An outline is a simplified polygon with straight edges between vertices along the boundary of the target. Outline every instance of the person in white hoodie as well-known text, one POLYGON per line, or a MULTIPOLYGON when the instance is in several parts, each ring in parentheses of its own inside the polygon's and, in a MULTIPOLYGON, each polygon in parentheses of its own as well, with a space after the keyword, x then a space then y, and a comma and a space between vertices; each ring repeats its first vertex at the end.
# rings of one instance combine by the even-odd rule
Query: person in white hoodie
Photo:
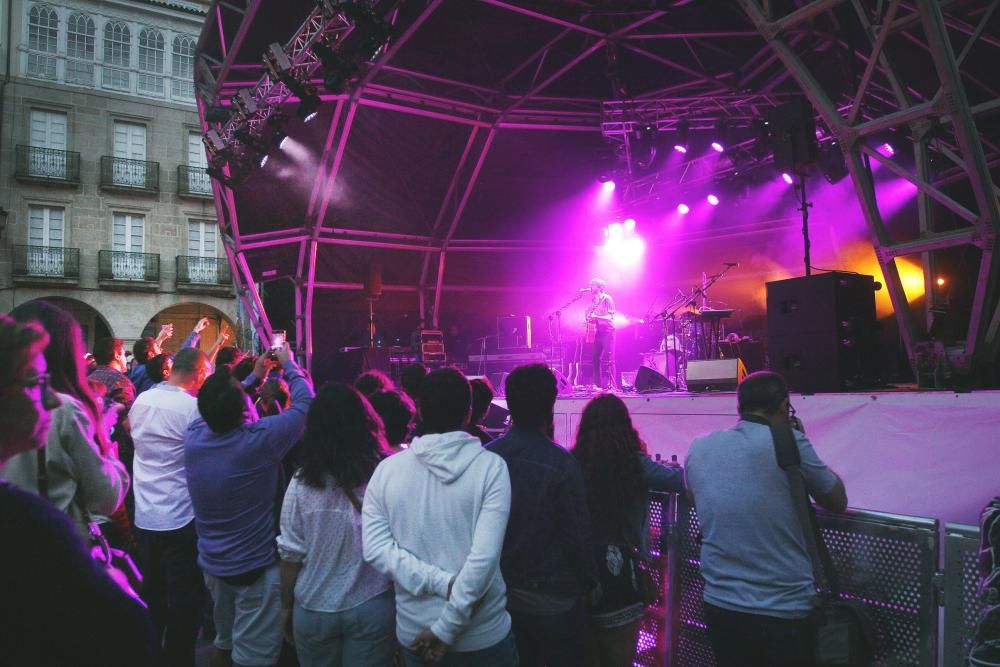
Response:
POLYGON ((397 635, 407 667, 436 663, 448 667, 507 667, 519 664, 506 605, 506 591, 499 564, 511 502, 510 480, 504 459, 482 447, 479 439, 462 431, 469 418, 471 403, 470 383, 456 369, 446 368, 429 373, 422 387, 419 409, 424 435, 415 439, 408 450, 381 461, 369 483, 362 508, 364 559, 395 582, 397 635))

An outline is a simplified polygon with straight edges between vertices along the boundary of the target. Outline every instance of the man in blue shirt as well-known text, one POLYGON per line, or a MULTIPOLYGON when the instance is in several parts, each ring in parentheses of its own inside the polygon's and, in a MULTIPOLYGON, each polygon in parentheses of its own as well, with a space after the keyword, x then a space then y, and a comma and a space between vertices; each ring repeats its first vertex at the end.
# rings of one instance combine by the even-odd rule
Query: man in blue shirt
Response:
POLYGON ((791 423, 801 460, 800 469, 807 491, 820 506, 832 511, 843 511, 848 503, 844 483, 818 458, 801 425, 791 412, 787 387, 779 374, 761 371, 747 377, 738 387, 740 421, 734 427, 694 440, 685 463, 688 492, 695 503, 702 531, 701 572, 705 580, 704 599, 708 634, 719 667, 808 667, 812 662, 809 639, 809 619, 815 593, 812 565, 791 496, 785 472, 778 467, 770 427, 759 422, 761 418, 776 428, 791 423))
MULTIPOLYGON (((275 359, 281 366, 291 394, 291 405, 281 414, 260 419, 243 387, 224 366, 205 382, 198 396, 198 417, 190 424, 185 437, 185 466, 198 537, 198 559, 214 602, 214 615, 217 631, 216 650, 230 654, 235 665, 276 665, 281 649, 279 570, 276 540, 278 529, 276 507, 280 490, 281 460, 304 433, 307 412, 314 395, 313 387, 293 360, 286 345, 275 353, 275 359)), ((268 362, 264 356, 253 372, 263 378, 268 362)))

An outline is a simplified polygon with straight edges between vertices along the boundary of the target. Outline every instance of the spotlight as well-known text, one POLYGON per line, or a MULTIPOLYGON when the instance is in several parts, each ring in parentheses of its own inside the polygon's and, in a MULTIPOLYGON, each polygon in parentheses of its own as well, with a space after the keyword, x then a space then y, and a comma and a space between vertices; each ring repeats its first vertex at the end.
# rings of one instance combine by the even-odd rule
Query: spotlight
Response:
POLYGON ((296 112, 298 116, 303 122, 307 123, 314 119, 318 114, 318 108, 323 101, 317 96, 312 97, 300 98, 300 103, 296 112))
POLYGON ((269 154, 264 153, 261 157, 259 161, 259 166, 260 168, 264 168, 268 162, 269 160, 269 154))
POLYGON ((203 143, 209 153, 213 155, 220 154, 226 151, 227 147, 219 132, 214 129, 210 129, 203 137, 203 143))
POLYGON ((272 43, 266 49, 262 59, 264 65, 272 79, 279 81, 285 85, 300 101, 298 112, 299 116, 306 122, 315 117, 315 113, 322 101, 316 93, 315 87, 310 84, 300 81, 296 76, 290 60, 279 43, 272 43))
POLYGON ((679 214, 685 215, 690 212, 690 208, 686 203, 681 203, 676 207, 679 214))
POLYGON ((876 150, 885 157, 890 158, 894 156, 895 150, 891 143, 885 142, 880 145, 876 150))
POLYGON ((947 283, 946 282, 945 278, 939 276, 936 280, 936 284, 939 286, 943 286, 947 283))
POLYGON ((790 185, 793 183, 793 179, 791 175, 787 172, 782 172, 781 177, 785 183, 790 185))
POLYGON ((827 181, 833 184, 837 183, 847 177, 848 171, 844 155, 835 141, 829 143, 821 146, 819 152, 819 161, 822 172, 827 181))
POLYGON ((710 194, 705 198, 709 204, 713 206, 717 206, 720 201, 718 197, 714 194, 710 194))
POLYGON ((226 107, 212 106, 214 107, 207 107, 205 111, 205 120, 209 123, 224 123, 228 122, 232 115, 230 109, 226 107))
POLYGON ((357 64, 343 57, 334 50, 332 46, 319 40, 313 46, 311 51, 322 61, 324 72, 324 86, 327 91, 333 93, 342 92, 346 87, 358 70, 357 64))
POLYGON ((602 191, 608 194, 613 193, 616 187, 616 183, 612 180, 607 180, 602 183, 602 191))
POLYGON ((715 131, 716 139, 711 144, 712 149, 721 154, 729 143, 729 129, 727 121, 723 120, 719 120, 716 124, 715 131))
POLYGON ((612 223, 608 226, 608 238, 612 240, 620 239, 624 237, 624 226, 620 223, 616 222, 612 223))
POLYGON ((689 125, 687 121, 680 121, 677 126, 674 148, 677 152, 683 153, 687 153, 688 149, 689 125))
POLYGON ((254 98, 253 93, 250 89, 245 88, 239 90, 233 101, 235 105, 244 116, 248 116, 257 112, 258 108, 258 104, 254 98))
POLYGON ((634 232, 636 227, 636 222, 633 218, 629 218, 624 221, 623 227, 626 234, 630 234, 634 232))
POLYGON ((724 147, 721 143, 717 141, 714 141, 710 143, 713 150, 719 153, 721 153, 724 151, 724 147))

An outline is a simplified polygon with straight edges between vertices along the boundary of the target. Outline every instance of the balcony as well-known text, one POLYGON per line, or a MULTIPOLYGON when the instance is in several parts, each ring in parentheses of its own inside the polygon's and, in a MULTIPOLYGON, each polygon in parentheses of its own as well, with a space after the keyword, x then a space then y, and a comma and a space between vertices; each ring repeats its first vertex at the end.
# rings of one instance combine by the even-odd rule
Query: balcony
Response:
POLYGON ((177 256, 176 260, 177 264, 176 281, 178 291, 195 291, 212 293, 221 295, 231 293, 232 289, 232 278, 229 264, 225 259, 208 257, 184 256, 177 256))
POLYGON ((205 168, 180 165, 178 168, 178 186, 177 191, 178 195, 199 198, 213 198, 213 192, 210 178, 205 168))
POLYGON ((79 249, 28 245, 14 245, 13 250, 13 277, 15 283, 49 284, 62 285, 79 283, 79 249))
POLYGON ((80 181, 80 156, 79 152, 74 152, 28 146, 18 144, 16 148, 15 161, 15 176, 19 181, 26 182, 60 184, 70 186, 77 186, 80 181))
POLYGON ((159 288, 160 270, 160 259, 158 254, 100 250, 98 258, 98 277, 102 287, 126 289, 155 290, 159 288))
POLYGON ((155 193, 159 191, 159 164, 155 162, 114 157, 110 156, 102 156, 100 160, 100 184, 102 188, 110 190, 118 190, 142 193, 155 193))

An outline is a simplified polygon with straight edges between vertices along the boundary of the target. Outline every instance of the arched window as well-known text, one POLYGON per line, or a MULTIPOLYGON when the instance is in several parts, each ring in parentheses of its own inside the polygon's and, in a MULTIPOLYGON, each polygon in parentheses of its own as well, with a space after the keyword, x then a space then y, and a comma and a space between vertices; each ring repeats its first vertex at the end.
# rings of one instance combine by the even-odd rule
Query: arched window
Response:
POLYGON ((28 19, 28 52, 27 72, 29 76, 51 79, 56 79, 56 59, 54 55, 57 50, 58 28, 58 16, 53 8, 37 5, 30 9, 28 19))
POLYGON ((144 28, 140 31, 138 46, 138 65, 140 72, 138 79, 138 92, 143 93, 163 94, 163 81, 165 45, 163 35, 157 30, 150 28, 144 28))
POLYGON ((93 20, 88 16, 78 13, 70 16, 67 25, 67 43, 66 82, 84 85, 93 85, 93 80, 95 49, 95 26, 93 20))
POLYGON ((194 60, 195 40, 190 36, 179 35, 174 38, 172 45, 172 72, 173 76, 172 89, 172 97, 182 99, 194 99, 194 60))
POLYGON ((120 22, 110 22, 105 25, 104 32, 104 64, 102 81, 104 87, 125 90, 130 90, 130 79, 128 69, 130 62, 131 39, 129 27, 125 24, 120 22))

